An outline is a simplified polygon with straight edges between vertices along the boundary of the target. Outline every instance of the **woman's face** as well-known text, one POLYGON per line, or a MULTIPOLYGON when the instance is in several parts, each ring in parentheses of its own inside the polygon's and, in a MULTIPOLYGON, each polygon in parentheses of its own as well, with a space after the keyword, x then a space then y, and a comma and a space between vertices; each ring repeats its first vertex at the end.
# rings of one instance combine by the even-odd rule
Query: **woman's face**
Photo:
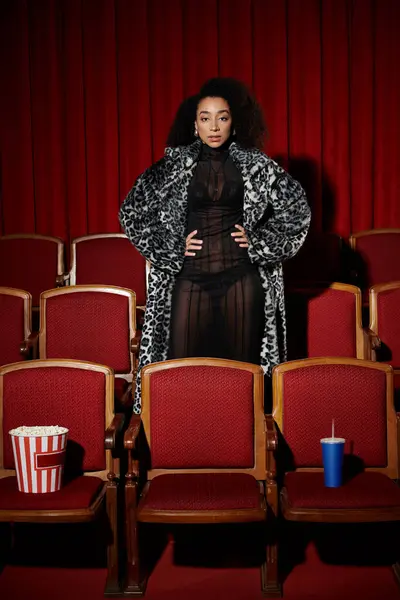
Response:
POLYGON ((223 98, 217 97, 206 97, 199 102, 196 115, 195 127, 201 140, 210 147, 217 148, 229 139, 231 133, 232 117, 228 103, 223 98))

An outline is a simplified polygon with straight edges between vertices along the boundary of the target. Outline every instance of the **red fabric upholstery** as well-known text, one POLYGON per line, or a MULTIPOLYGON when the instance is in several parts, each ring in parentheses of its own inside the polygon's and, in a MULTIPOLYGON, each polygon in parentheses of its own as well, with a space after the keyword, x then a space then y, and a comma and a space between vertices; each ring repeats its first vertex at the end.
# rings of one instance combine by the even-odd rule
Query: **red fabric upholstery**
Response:
POLYGON ((308 307, 308 334, 307 338, 308 346, 308 357, 331 356, 356 357, 356 297, 351 293, 328 288, 319 295, 309 300, 308 307))
POLYGON ((287 490, 290 505, 295 508, 330 508, 335 509, 344 508, 371 508, 400 506, 400 488, 384 474, 375 472, 364 472, 357 475, 338 488, 328 488, 324 486, 323 472, 290 472, 285 477, 284 485, 287 490))
POLYGON ((76 243, 76 284, 100 284, 113 285, 132 289, 136 294, 136 301, 138 305, 144 305, 146 292, 145 283, 145 260, 126 238, 110 237, 106 238, 95 238, 76 243))
POLYGON ((0 510, 67 510, 83 508, 88 508, 100 492, 105 482, 98 477, 82 476, 76 478, 61 487, 59 491, 43 494, 31 494, 20 492, 17 485, 17 478, 12 476, 0 479, 0 510))
POLYGON ((251 373, 225 367, 194 366, 167 369, 151 374, 151 452, 153 468, 250 467, 254 464, 253 432, 254 426, 253 393, 253 378, 251 373))
POLYGON ((11 442, 8 432, 12 429, 22 425, 31 426, 59 425, 69 428, 67 448, 66 468, 75 471, 93 471, 105 469, 104 433, 105 429, 105 378, 104 374, 88 370, 63 367, 43 367, 35 369, 23 369, 5 374, 3 380, 3 459, 5 468, 14 468, 14 462, 11 442))
POLYGON ((111 366, 118 373, 128 373, 131 369, 130 363, 129 306, 128 297, 114 293, 92 292, 75 292, 62 294, 48 298, 46 302, 46 358, 70 358, 94 362, 111 366))
POLYGON ((287 296, 288 338, 289 360, 293 359, 323 356, 357 357, 356 332, 356 299, 353 293, 327 288, 323 290, 290 292, 287 296))
POLYGON ((320 439, 330 435, 332 418, 335 418, 335 434, 346 439, 345 453, 353 454, 363 460, 366 466, 385 466, 387 462, 386 433, 386 377, 384 372, 369 368, 347 365, 325 364, 295 369, 284 373, 283 395, 283 434, 292 452, 296 466, 322 466, 322 458, 320 439))
POLYGON ((161 475, 151 480, 149 489, 141 506, 157 510, 211 510, 244 509, 257 509, 260 505, 260 492, 258 482, 251 475, 240 473, 212 473, 206 474, 200 473, 198 474, 173 474, 161 475))
POLYGON ((24 338, 24 298, 6 294, 0 294, 0 335, 1 339, 0 348, 0 365, 21 361, 23 358, 20 352, 20 345, 24 338))
POLYGON ((58 246, 55 242, 41 239, 19 238, 0 238, 0 286, 12 287, 29 291, 32 294, 34 307, 39 305, 39 297, 41 292, 55 287, 57 274, 58 246))
POLYGON ((356 239, 356 251, 361 256, 366 268, 366 288, 379 283, 385 283, 400 280, 400 263, 398 259, 400 255, 400 232, 398 233, 390 233, 374 234, 362 236, 356 239))
POLYGON ((378 316, 378 334, 383 343, 389 351, 389 357, 384 360, 396 368, 400 368, 400 285, 397 289, 389 290, 380 292, 377 296, 378 302, 377 308, 378 316))

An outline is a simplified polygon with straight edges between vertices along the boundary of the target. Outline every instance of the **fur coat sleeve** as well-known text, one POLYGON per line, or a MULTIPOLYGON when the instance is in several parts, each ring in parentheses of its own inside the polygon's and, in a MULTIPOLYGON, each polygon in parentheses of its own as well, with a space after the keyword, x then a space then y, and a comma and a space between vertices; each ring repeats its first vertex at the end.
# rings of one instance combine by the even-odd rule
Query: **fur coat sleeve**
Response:
POLYGON ((176 259, 181 256, 183 261, 185 246, 185 240, 171 224, 163 208, 163 195, 160 191, 165 183, 163 176, 166 170, 165 159, 163 159, 142 173, 139 177, 123 203, 119 214, 120 222, 127 236, 141 254, 154 266, 169 274, 175 274, 180 271, 181 265, 176 259))
POLYGON ((254 184, 259 195, 260 202, 264 202, 268 208, 263 217, 254 227, 247 228, 249 243, 248 253, 253 262, 265 267, 270 267, 293 257, 298 251, 304 242, 310 224, 311 214, 305 193, 300 184, 277 164, 271 160, 266 167, 259 171, 255 177, 254 184))

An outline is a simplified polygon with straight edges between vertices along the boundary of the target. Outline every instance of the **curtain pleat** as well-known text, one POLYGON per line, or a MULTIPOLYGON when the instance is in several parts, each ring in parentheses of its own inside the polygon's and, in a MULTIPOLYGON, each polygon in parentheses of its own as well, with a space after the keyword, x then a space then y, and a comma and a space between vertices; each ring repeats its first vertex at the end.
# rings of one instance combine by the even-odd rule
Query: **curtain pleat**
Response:
POLYGON ((322 139, 321 102, 322 98, 321 81, 321 17, 319 0, 308 0, 301 2, 295 0, 288 3, 287 31, 288 39, 288 126, 289 130, 288 141, 288 149, 290 169, 294 175, 303 185, 307 193, 312 210, 312 228, 319 231, 322 227, 321 184, 322 139))
POLYGON ((117 209, 139 173, 163 155, 166 138, 177 107, 184 97, 195 93, 206 79, 217 75, 237 77, 252 87, 263 109, 269 131, 264 150, 303 183, 313 209, 312 227, 318 231, 333 231, 345 236, 353 232, 374 227, 400 227, 400 110, 400 72, 398 67, 400 4, 397 0, 167 0, 3 0, 0 7, 2 90, 0 96, 1 142, 1 234, 37 232, 69 239, 87 233, 120 231, 117 209))
POLYGON ((277 0, 273 2, 266 2, 262 0, 254 0, 253 5, 253 86, 258 102, 262 105, 267 126, 268 135, 265 147, 266 152, 278 161, 285 169, 288 165, 288 133, 289 129, 288 116, 288 75, 287 4, 286 0, 277 0))
POLYGON ((374 102, 374 19, 373 8, 374 2, 370 0, 353 0, 350 7, 349 26, 350 96, 350 113, 348 117, 348 121, 350 144, 350 163, 351 175, 350 182, 351 202, 350 206, 351 214, 352 231, 367 230, 374 227, 373 208, 374 197, 373 190, 373 179, 376 166, 373 159, 375 109, 374 102))
POLYGON ((85 235, 89 232, 88 209, 87 153, 85 98, 85 89, 83 51, 83 35, 82 4, 81 0, 62 0, 63 22, 63 65, 65 109, 64 119, 65 127, 66 194, 67 200, 68 226, 68 232, 71 238, 85 235))
POLYGON ((218 49, 219 75, 226 77, 235 77, 245 82, 247 85, 252 86, 253 82, 253 37, 252 0, 219 0, 218 5, 218 49))
POLYGON ((148 2, 149 34, 149 57, 150 95, 153 153, 154 159, 159 159, 163 154, 169 129, 177 108, 183 97, 183 17, 181 0, 153 0, 148 2))
POLYGON ((375 28, 375 60, 374 69, 375 81, 374 90, 375 94, 374 101, 374 161, 375 165, 373 182, 374 210, 373 216, 376 227, 387 227, 394 223, 400 224, 400 196, 399 192, 400 162, 400 71, 399 62, 400 58, 399 43, 400 6, 398 0, 384 0, 384 2, 376 1, 375 28))
POLYGON ((1 121, 0 142, 0 151, 1 215, 2 219, 1 230, 3 234, 16 232, 27 233, 36 231, 32 131, 30 69, 29 45, 30 41, 30 29, 26 2, 14 2, 8 0, 0 4, 0 34, 2 91, 0 95, 0 117, 1 121))
POLYGON ((65 129, 64 120, 67 108, 65 104, 62 62, 63 51, 62 44, 62 16, 59 3, 49 0, 42 0, 39 4, 29 3, 28 7, 30 59, 31 109, 33 160, 33 175, 34 179, 36 230, 41 233, 65 238, 67 234, 65 129))
POLYGON ((83 1, 82 19, 83 25, 83 61, 85 108, 85 129, 87 176, 88 233, 104 232, 108 230, 115 231, 119 229, 118 217, 119 199, 119 157, 118 134, 119 129, 118 116, 116 33, 115 12, 114 3, 107 0, 83 1))
POLYGON ((211 77, 218 76, 218 65, 219 61, 218 46, 218 0, 204 0, 200 3, 192 0, 188 2, 182 0, 183 18, 183 71, 184 97, 196 94, 204 81, 211 77))

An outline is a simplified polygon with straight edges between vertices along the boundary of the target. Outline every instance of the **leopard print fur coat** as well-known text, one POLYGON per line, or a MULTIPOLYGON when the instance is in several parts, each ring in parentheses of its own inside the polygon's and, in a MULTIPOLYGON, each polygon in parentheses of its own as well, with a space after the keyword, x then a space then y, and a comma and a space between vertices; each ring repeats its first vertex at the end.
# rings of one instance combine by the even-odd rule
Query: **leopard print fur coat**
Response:
MULTIPOLYGON (((140 385, 140 369, 148 363, 166 360, 169 341, 171 298, 176 275, 180 272, 184 262, 188 188, 195 170, 202 142, 197 139, 193 144, 174 148, 167 148, 164 157, 141 174, 120 209, 120 222, 128 237, 138 250, 151 264, 149 276, 145 316, 140 347, 139 368, 134 404, 134 413, 140 413, 141 406, 140 385)), ((294 256, 303 244, 309 227, 311 215, 305 194, 300 184, 270 158, 260 151, 244 149, 234 142, 228 148, 232 159, 242 175, 244 184, 244 224, 249 244, 248 252, 251 261, 257 265, 265 294, 265 323, 260 360, 265 373, 270 375, 273 366, 286 359, 286 334, 282 262, 294 256)))

